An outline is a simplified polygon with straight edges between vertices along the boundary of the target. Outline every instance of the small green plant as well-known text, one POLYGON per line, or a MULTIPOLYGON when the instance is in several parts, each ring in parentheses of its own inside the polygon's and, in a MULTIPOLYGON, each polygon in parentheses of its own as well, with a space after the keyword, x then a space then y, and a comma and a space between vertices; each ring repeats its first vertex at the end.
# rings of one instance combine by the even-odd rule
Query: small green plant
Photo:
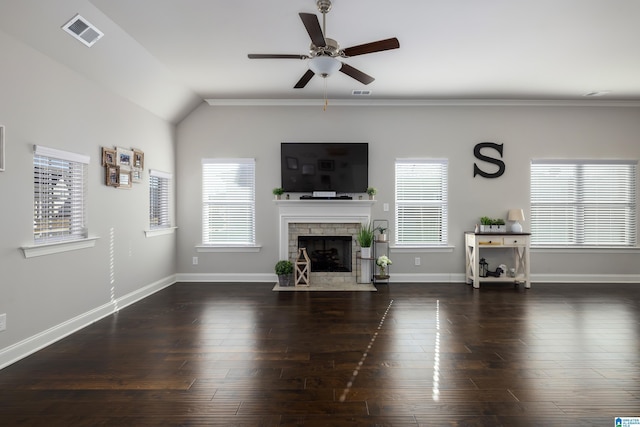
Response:
POLYGON ((505 223, 504 219, 498 218, 500 219, 493 219, 489 217, 485 216, 484 216, 480 218, 480 223, 483 225, 505 225, 505 223))
POLYGON ((374 231, 378 230, 377 231, 381 234, 384 234, 386 232, 387 228, 388 227, 378 226, 374 231))
POLYGON ((366 192, 369 196, 373 196, 373 195, 377 194, 377 189, 374 187, 368 187, 366 191, 366 192))
POLYGON ((280 260, 276 263, 275 268, 275 273, 278 275, 287 275, 293 273, 293 264, 291 261, 285 260, 280 260))
POLYGON ((277 187, 272 190, 273 194, 279 196, 277 195, 282 195, 284 192, 283 188, 279 187, 277 187))
POLYGON ((357 241, 362 248, 366 248, 371 247, 373 242, 374 236, 374 230, 372 224, 370 223, 365 224, 363 223, 360 228, 356 236, 357 241))

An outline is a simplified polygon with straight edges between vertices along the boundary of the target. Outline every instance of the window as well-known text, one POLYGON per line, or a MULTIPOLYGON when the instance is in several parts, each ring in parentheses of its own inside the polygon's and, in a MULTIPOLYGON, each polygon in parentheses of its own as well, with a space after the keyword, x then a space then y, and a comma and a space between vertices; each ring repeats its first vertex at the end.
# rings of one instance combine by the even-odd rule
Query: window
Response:
POLYGON ((395 189, 396 198, 395 202, 396 238, 396 245, 446 245, 448 241, 447 220, 448 205, 447 200, 448 190, 447 186, 448 164, 447 159, 400 159, 396 160, 395 171, 396 178, 395 189))
POLYGON ((87 238, 87 181, 89 157, 87 156, 39 146, 35 146, 34 161, 34 240, 35 244, 42 244, 83 239, 87 238))
POLYGON ((255 245, 255 159, 203 159, 202 163, 203 183, 202 225, 203 231, 202 241, 204 245, 255 245))
POLYGON ((155 170, 150 170, 150 181, 149 185, 150 193, 150 204, 149 217, 150 228, 151 230, 171 227, 171 220, 169 210, 169 198, 172 175, 171 174, 155 170))
POLYGON ((571 161, 533 160, 531 166, 531 228, 533 245, 580 246, 636 246, 636 176, 637 162, 625 161, 571 161))

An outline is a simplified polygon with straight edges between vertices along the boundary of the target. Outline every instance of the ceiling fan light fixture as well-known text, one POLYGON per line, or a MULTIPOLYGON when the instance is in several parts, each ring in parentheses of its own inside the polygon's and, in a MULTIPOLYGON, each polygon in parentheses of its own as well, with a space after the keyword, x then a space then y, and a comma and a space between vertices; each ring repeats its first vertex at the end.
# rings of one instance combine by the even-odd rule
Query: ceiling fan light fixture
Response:
POLYGON ((338 71, 341 67, 341 62, 334 58, 327 56, 317 56, 309 60, 309 69, 321 77, 325 78, 338 71))

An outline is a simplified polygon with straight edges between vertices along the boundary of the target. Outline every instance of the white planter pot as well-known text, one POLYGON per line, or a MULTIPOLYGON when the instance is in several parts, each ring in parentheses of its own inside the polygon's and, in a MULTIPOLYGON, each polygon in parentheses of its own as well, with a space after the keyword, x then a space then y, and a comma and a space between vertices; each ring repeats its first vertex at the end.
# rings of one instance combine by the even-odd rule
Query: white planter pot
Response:
POLYGON ((480 232, 487 232, 494 233, 498 232, 501 233, 505 233, 506 231, 506 225, 480 225, 480 232))
POLYGON ((372 248, 370 247, 366 248, 361 248, 361 258, 366 259, 371 258, 372 252, 372 248))

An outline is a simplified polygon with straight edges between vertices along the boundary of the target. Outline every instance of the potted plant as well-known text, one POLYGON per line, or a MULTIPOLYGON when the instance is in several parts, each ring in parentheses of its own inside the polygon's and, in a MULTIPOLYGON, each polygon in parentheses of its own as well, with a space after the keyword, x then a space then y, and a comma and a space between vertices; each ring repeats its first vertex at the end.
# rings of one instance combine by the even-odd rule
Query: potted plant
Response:
POLYGON ((387 266, 392 264, 392 262, 386 255, 382 255, 376 259, 376 265, 378 265, 380 269, 380 273, 379 278, 384 278, 384 279, 388 278, 387 274, 386 273, 386 268, 387 266))
POLYGON ((381 226, 379 226, 375 229, 379 232, 378 239, 379 242, 386 242, 388 237, 386 233, 387 227, 381 226))
POLYGON ((369 196, 369 199, 372 200, 374 199, 375 194, 377 194, 377 189, 374 187, 368 187, 366 191, 366 192, 369 196))
POLYGON ((506 232, 506 227, 504 219, 495 219, 485 216, 480 218, 481 225, 480 230, 482 232, 506 232))
POLYGON ((365 224, 363 223, 360 228, 356 236, 356 239, 359 244, 361 248, 361 258, 371 258, 371 247, 373 243, 374 237, 374 231, 373 226, 371 222, 365 224))
POLYGON ((275 266, 275 272, 278 276, 279 286, 289 286, 293 281, 293 274, 294 268, 292 262, 288 260, 279 260, 275 266))
POLYGON ((282 199, 281 198, 281 197, 284 192, 283 188, 279 187, 277 187, 272 190, 272 191, 276 198, 276 200, 282 199))

